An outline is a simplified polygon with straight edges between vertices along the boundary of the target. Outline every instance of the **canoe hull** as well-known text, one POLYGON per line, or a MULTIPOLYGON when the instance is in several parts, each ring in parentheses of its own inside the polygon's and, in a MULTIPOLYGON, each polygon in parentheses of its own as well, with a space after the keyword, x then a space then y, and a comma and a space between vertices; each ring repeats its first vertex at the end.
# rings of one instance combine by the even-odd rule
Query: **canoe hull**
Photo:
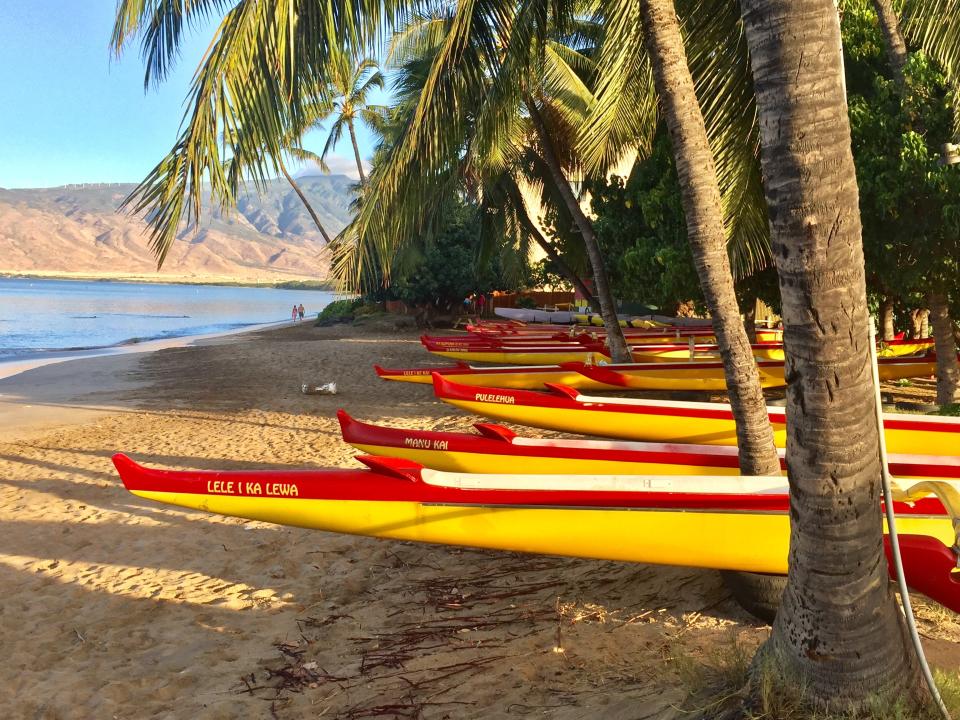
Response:
MULTIPOLYGON (((161 503, 229 516, 309 529, 380 538, 538 554, 780 574, 787 573, 790 516, 785 512, 724 512, 621 508, 522 507, 367 500, 269 498, 132 490, 135 495, 161 503)), ((952 523, 946 516, 910 516, 897 519, 900 534, 931 536, 948 546, 953 543, 952 523)))
MULTIPOLYGON (((161 503, 224 515, 298 527, 381 538, 565 556, 784 574, 787 568, 790 529, 786 480, 768 477, 681 477, 588 475, 523 476, 438 473, 395 459, 361 458, 372 470, 339 469, 294 471, 175 471, 144 468, 125 456, 115 455, 113 461, 127 489, 137 496, 161 503)), ((955 610, 960 610, 960 585, 951 580, 956 563, 953 524, 942 503, 921 493, 895 505, 905 554, 908 583, 955 610)))
MULTIPOLYGON (((612 398, 593 398, 581 395, 576 391, 557 388, 548 393, 520 390, 502 390, 498 392, 485 392, 460 386, 440 376, 434 376, 434 390, 438 398, 469 412, 497 420, 564 432, 648 442, 711 445, 736 445, 736 431, 730 406, 719 403, 690 403, 612 398)), ((896 454, 956 455, 960 446, 960 419, 885 414, 885 427, 888 451, 896 454)), ((786 420, 783 408, 767 408, 778 448, 786 447, 786 420)))

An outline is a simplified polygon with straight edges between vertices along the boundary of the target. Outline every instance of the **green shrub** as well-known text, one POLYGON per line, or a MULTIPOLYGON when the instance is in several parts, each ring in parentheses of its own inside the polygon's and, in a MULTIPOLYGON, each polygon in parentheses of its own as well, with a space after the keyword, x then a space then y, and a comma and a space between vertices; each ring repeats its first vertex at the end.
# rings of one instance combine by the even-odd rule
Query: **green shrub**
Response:
POLYGON ((953 403, 943 406, 933 414, 944 416, 960 417, 960 403, 953 403))
POLYGON ((316 325, 319 326, 327 326, 340 323, 347 323, 352 322, 355 311, 363 302, 359 299, 344 299, 336 300, 327 305, 318 315, 316 325))
POLYGON ((518 308, 529 309, 536 309, 536 303, 534 299, 528 296, 522 296, 517 298, 516 305, 518 308))
POLYGON ((353 317, 358 318, 377 314, 377 313, 381 312, 381 308, 377 303, 360 303, 353 309, 353 317))

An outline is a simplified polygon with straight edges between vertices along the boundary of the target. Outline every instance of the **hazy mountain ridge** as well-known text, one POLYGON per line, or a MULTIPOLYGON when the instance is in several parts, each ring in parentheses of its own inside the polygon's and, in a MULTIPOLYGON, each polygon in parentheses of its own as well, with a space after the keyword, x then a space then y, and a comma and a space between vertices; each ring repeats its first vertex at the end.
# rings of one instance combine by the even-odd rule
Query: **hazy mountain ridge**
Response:
MULTIPOLYGON (((156 263, 143 220, 115 210, 135 186, 131 184, 83 184, 51 188, 0 190, 0 273, 69 274, 109 277, 124 275, 147 276, 156 274, 156 263)), ((328 260, 320 254, 326 244, 297 195, 284 179, 273 180, 260 197, 252 187, 239 197, 237 209, 225 214, 206 201, 199 228, 187 227, 171 247, 160 275, 181 278, 253 280, 284 279, 324 279, 328 273, 328 260)), ((303 177, 297 181, 331 237, 350 222, 353 180, 341 175, 303 177)))

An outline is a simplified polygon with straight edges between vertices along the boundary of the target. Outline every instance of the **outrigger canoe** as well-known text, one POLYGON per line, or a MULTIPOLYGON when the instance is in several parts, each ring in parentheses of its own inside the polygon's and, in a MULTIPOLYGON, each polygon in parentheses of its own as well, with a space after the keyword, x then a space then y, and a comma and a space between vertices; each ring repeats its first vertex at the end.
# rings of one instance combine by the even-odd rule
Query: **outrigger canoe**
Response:
MULTIPOLYGON (((520 436, 505 426, 478 422, 473 433, 416 430, 386 427, 357 421, 341 408, 338 416, 344 441, 366 454, 405 459, 431 469, 454 472, 534 474, 563 474, 739 475, 738 452, 737 447, 558 438, 532 438, 520 436)), ((889 457, 890 472, 899 478, 960 480, 960 456, 944 457, 894 454, 889 457)), ((785 468, 784 451, 780 449, 781 467, 785 468)))
MULTIPOLYGON (((432 372, 437 372, 465 385, 522 389, 542 389, 547 383, 562 384, 579 390, 596 391, 639 390, 688 391, 725 391, 726 383, 723 363, 718 361, 688 361, 672 363, 663 362, 618 364, 597 364, 578 362, 521 366, 477 367, 464 363, 452 368, 422 368, 388 369, 374 365, 378 376, 386 380, 427 383, 431 381, 432 372)), ((878 363, 880 378, 886 380, 928 376, 935 373, 935 360, 930 358, 881 358, 878 363)), ((785 386, 783 361, 756 361, 762 387, 775 388, 785 386)))
MULTIPOLYGON (((337 469, 305 471, 178 471, 149 469, 118 453, 112 460, 129 492, 160 503, 285 525, 376 537, 534 553, 783 574, 787 571, 789 524, 787 483, 783 477, 704 477, 624 475, 477 475, 432 471, 400 459, 361 457, 371 470, 337 469)), ((908 584, 952 609, 960 610, 960 586, 949 576, 956 563, 953 522, 938 499, 921 490, 901 495, 907 501, 895 504, 908 584)))
MULTIPOLYGON (((550 385, 546 392, 506 389, 481 389, 460 384, 434 374, 434 392, 439 399, 473 413, 498 420, 558 431, 649 442, 719 445, 736 445, 736 435, 732 412, 728 404, 588 396, 564 386, 550 385)), ((892 453, 956 456, 960 447, 960 418, 884 413, 884 422, 888 449, 892 453)), ((777 447, 785 447, 786 433, 785 408, 767 407, 777 447)))
MULTIPOLYGON (((514 344, 509 343, 495 344, 465 343, 460 345, 449 343, 438 345, 431 343, 423 345, 430 354, 460 362, 476 362, 495 363, 499 365, 546 365, 570 362, 582 362, 609 363, 611 359, 607 347, 602 343, 551 343, 514 344)), ((631 345, 630 349, 634 362, 691 362, 717 360, 719 353, 715 345, 690 345, 664 344, 660 345, 631 345), (702 358, 702 351, 709 353, 712 357, 702 358)), ((882 360, 915 359, 901 356, 930 351, 930 346, 922 342, 881 347, 877 354, 882 360)), ((783 363, 783 345, 779 343, 754 345, 754 356, 761 360, 767 359, 783 363)), ((925 356, 930 363, 932 356, 925 356)))
MULTIPOLYGON (((608 348, 603 340, 587 335, 555 336, 540 338, 505 338, 487 339, 482 337, 460 336, 421 336, 421 342, 428 350, 437 354, 455 352, 461 355, 468 352, 473 360, 478 353, 498 354, 521 353, 531 350, 536 351, 551 350, 573 357, 590 355, 608 359, 608 348)), ((653 343, 633 343, 627 338, 635 362, 676 362, 682 360, 720 360, 720 351, 716 344, 708 343, 680 342, 667 344, 653 343)), ((933 339, 903 340, 878 343, 877 357, 887 358, 923 355, 933 349, 933 339)), ((751 344, 752 355, 759 360, 784 360, 785 354, 782 342, 766 342, 751 344)))

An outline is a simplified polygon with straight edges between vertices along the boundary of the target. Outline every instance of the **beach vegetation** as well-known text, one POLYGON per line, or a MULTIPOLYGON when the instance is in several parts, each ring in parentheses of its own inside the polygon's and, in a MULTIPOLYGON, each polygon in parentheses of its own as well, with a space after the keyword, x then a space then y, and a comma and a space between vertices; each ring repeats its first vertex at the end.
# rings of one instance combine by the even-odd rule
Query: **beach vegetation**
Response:
MULTIPOLYGON (((941 717, 937 708, 931 703, 915 704, 909 697, 869 694, 863 710, 845 712, 816 709, 807 696, 808 690, 802 678, 797 678, 791 683, 780 683, 778 667, 767 657, 758 663, 753 659, 757 647, 732 634, 702 656, 697 658, 679 650, 668 653, 667 666, 677 674, 687 693, 681 709, 685 717, 707 720, 937 720, 941 717), (749 697, 746 688, 757 688, 749 697)), ((946 706, 953 715, 960 713, 960 674, 935 668, 934 675, 946 706)))
POLYGON ((323 326, 352 322, 356 310, 362 305, 363 301, 359 298, 353 299, 338 299, 331 302, 327 305, 318 313, 316 325, 323 326))

